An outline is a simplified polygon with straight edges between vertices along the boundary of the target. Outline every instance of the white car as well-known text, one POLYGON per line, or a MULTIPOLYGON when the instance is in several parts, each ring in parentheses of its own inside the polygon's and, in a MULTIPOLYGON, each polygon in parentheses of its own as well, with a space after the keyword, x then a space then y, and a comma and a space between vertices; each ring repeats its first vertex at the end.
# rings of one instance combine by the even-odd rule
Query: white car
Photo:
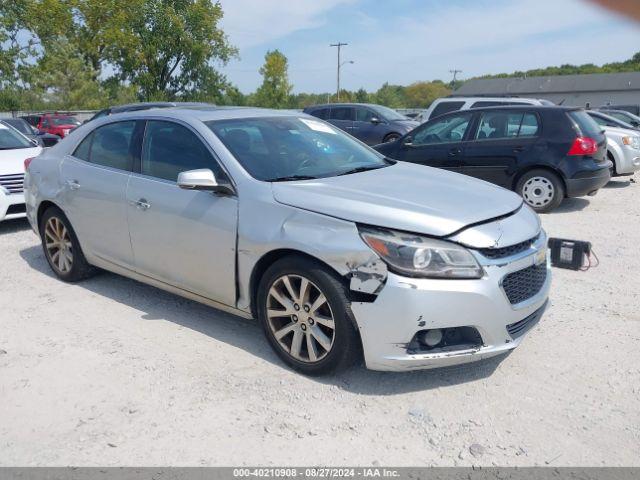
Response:
POLYGON ((554 103, 543 99, 522 98, 516 97, 444 97, 436 100, 425 110, 414 119, 422 124, 430 119, 450 112, 484 107, 513 105, 554 105, 554 103))
POLYGON ((602 128, 607 139, 607 155, 614 165, 613 175, 624 176, 633 175, 636 171, 640 170, 640 132, 631 126, 612 117, 603 112, 586 111, 602 128))
POLYGON ((25 202, 23 190, 25 167, 25 160, 38 156, 42 152, 42 148, 12 128, 0 124, 0 221, 15 218, 25 217, 25 202))

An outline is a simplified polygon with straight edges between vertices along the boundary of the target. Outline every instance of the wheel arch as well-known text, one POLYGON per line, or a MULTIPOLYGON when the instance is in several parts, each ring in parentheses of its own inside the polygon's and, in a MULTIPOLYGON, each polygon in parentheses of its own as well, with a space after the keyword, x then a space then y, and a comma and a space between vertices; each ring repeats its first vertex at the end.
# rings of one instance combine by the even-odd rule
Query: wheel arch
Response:
POLYGON ((252 270, 249 284, 250 306, 252 315, 256 318, 257 314, 256 308, 257 304, 257 296, 259 283, 267 269, 276 262, 285 257, 294 256, 302 257, 314 262, 321 264, 336 274, 336 276, 342 280, 348 288, 347 279, 342 275, 336 269, 326 262, 303 251, 290 248, 279 248, 265 253, 255 264, 252 270))
POLYGON ((546 165, 532 165, 528 166, 517 174, 514 178, 512 185, 512 190, 516 192, 518 183, 522 177, 531 171, 536 170, 545 170, 556 175, 560 180, 562 184, 564 191, 564 195, 566 198, 567 190, 567 186, 565 178, 561 171, 553 167, 546 165))
POLYGON ((36 217, 37 224, 38 230, 40 227, 40 223, 43 215, 45 211, 51 207, 59 208, 62 212, 63 210, 56 203, 50 200, 43 200, 38 206, 36 217))

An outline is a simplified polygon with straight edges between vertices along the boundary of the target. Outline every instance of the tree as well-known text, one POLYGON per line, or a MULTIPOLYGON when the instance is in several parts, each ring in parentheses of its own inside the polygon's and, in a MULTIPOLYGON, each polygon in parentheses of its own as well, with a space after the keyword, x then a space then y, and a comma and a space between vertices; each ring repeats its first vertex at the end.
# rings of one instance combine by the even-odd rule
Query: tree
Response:
POLYGON ((355 102, 360 103, 368 103, 369 101, 369 95, 367 91, 363 88, 360 88, 355 94, 354 96, 355 102))
POLYGON ((127 39, 126 47, 111 58, 120 71, 120 78, 141 87, 142 97, 147 100, 158 99, 195 98, 203 95, 208 98, 218 96, 228 85, 226 78, 215 69, 214 64, 224 65, 237 54, 237 50, 229 44, 226 35, 218 26, 223 16, 222 6, 209 0, 135 0, 129 8, 137 9, 131 24, 131 37, 127 39))
POLYGON ((67 110, 76 109, 97 109, 106 105, 105 91, 97 80, 94 72, 74 46, 66 41, 61 39, 55 48, 48 48, 36 68, 32 88, 40 92, 47 107, 67 110))
POLYGON ((278 50, 266 52, 264 65, 260 68, 259 72, 263 77, 262 85, 258 89, 255 94, 255 101, 258 106, 273 108, 289 108, 291 101, 291 92, 293 88, 288 79, 288 61, 285 55, 278 50))
POLYGON ((385 82, 381 88, 374 94, 375 102, 376 103, 393 108, 402 108, 407 106, 407 101, 404 90, 404 87, 396 85, 391 85, 385 82))
POLYGON ((437 81, 432 82, 417 82, 405 88, 405 93, 407 97, 408 107, 417 108, 426 108, 436 99, 449 95, 452 91, 441 82, 437 81))

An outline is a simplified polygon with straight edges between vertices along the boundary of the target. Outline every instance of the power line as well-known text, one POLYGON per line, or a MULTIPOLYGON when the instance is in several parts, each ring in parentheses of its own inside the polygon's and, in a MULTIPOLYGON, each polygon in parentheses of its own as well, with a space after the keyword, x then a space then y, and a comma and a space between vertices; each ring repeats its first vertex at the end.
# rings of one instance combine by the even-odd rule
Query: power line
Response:
POLYGON ((451 84, 454 86, 457 78, 457 74, 459 73, 462 73, 462 70, 454 69, 448 71, 453 74, 453 78, 451 84))

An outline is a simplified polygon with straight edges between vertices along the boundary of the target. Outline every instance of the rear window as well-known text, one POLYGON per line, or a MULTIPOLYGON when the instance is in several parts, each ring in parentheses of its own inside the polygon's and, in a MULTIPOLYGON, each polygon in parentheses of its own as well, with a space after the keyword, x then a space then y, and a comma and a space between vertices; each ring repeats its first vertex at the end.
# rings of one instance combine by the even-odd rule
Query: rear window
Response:
POLYGON ((574 124, 574 127, 579 135, 591 137, 597 137, 602 133, 602 129, 585 111, 581 110, 567 112, 574 124))
POLYGON ((455 111, 460 110, 465 103, 464 101, 445 101, 447 102, 442 102, 437 105, 431 113, 430 118, 433 118, 437 116, 443 115, 443 114, 455 111))

